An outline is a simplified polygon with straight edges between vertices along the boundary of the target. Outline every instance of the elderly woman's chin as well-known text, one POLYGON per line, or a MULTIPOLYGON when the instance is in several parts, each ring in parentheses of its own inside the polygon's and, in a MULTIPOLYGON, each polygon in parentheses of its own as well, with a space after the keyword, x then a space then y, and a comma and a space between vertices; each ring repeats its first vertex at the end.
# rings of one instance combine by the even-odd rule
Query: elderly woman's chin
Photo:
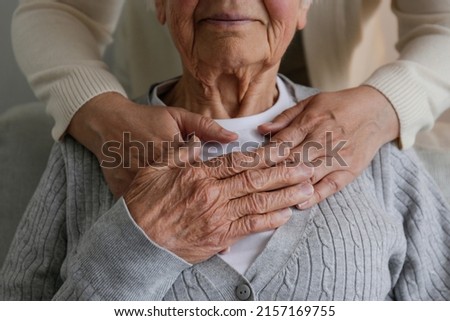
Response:
POLYGON ((216 68, 222 71, 233 70, 255 66, 269 63, 279 61, 281 57, 274 57, 270 47, 267 41, 267 34, 253 29, 258 29, 261 27, 249 26, 256 23, 251 23, 248 25, 243 25, 228 31, 228 28, 221 28, 213 33, 211 32, 199 33, 194 48, 194 59, 216 68))

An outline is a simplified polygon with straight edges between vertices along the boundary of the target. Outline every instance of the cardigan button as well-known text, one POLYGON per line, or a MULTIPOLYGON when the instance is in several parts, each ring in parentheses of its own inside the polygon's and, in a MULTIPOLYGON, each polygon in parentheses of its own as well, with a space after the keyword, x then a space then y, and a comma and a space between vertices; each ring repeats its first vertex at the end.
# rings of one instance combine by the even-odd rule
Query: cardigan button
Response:
POLYGON ((245 284, 240 284, 236 289, 235 293, 239 300, 244 301, 248 300, 250 298, 251 294, 251 290, 249 286, 245 284))

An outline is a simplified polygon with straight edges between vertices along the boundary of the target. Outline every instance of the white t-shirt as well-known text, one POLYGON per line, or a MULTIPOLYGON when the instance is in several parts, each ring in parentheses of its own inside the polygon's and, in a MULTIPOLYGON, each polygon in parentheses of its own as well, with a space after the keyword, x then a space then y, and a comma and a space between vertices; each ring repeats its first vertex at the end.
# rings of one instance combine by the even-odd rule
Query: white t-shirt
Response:
MULTIPOLYGON (((262 113, 245 117, 229 119, 224 119, 214 120, 220 125, 228 130, 235 132, 239 135, 239 139, 235 142, 228 144, 221 144, 217 142, 209 142, 203 145, 202 155, 204 160, 212 158, 235 151, 250 151, 260 146, 264 141, 264 137, 258 133, 257 128, 261 124, 272 121, 274 118, 285 110, 297 104, 294 99, 290 94, 285 84, 279 76, 277 79, 277 85, 279 93, 278 99, 274 106, 262 113)), ((239 241, 231 247, 230 251, 219 256, 226 262, 241 274, 244 274, 249 267, 263 250, 275 231, 269 231, 260 233, 253 234, 239 241)), ((157 94, 163 92, 167 87, 172 85, 174 81, 170 81, 160 85, 156 86, 150 94, 150 103, 154 105, 165 105, 157 94)))

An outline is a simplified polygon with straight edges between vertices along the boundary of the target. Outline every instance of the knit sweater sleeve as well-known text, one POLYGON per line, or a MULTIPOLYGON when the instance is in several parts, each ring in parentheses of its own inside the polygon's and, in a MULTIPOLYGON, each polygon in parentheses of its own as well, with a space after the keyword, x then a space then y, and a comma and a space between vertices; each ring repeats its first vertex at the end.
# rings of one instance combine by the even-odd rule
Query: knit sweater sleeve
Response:
POLYGON ((102 216, 85 235, 79 244, 77 253, 68 268, 68 277, 54 296, 52 300, 112 300, 116 301, 133 300, 162 300, 172 285, 183 271, 192 265, 183 260, 149 240, 130 217, 124 201, 120 199, 113 208, 102 216))
POLYGON ((393 0, 393 10, 399 21, 399 41, 397 45, 400 55, 398 60, 379 69, 367 80, 366 84, 374 87, 386 96, 393 105, 399 117, 401 130, 400 139, 403 148, 411 147, 414 143, 416 135, 421 129, 429 129, 441 113, 450 107, 450 54, 450 2, 446 0, 393 0))
POLYGON ((56 147, 53 147, 46 169, 39 184, 40 188, 36 190, 18 227, 3 265, 0 276, 0 300, 50 300, 61 282, 59 271, 65 258, 67 243, 64 214, 66 207, 65 197, 66 179, 63 157, 56 147), (50 217, 45 213, 51 213, 55 214, 50 217), (48 235, 48 239, 42 235, 48 235))
MULTIPOLYGON (((161 300, 181 273, 191 265, 150 240, 132 219, 123 199, 117 200, 112 207, 95 220, 95 213, 86 213, 79 219, 73 202, 68 200, 76 193, 68 188, 73 173, 68 173, 61 148, 58 143, 53 150, 48 166, 18 229, 2 269, 0 279, 0 300, 161 300), (87 222, 96 220, 91 226, 85 227, 82 222, 87 222), (85 229, 81 236, 75 236, 85 229)), ((78 176, 77 185, 90 186, 88 181, 83 182, 78 176)), ((78 206, 84 202, 80 200, 78 206)))
POLYGON ((383 189, 384 199, 396 216, 400 218, 404 232, 404 239, 395 241, 396 246, 403 243, 406 250, 391 257, 390 264, 393 285, 392 298, 396 300, 450 300, 450 231, 450 208, 441 195, 437 186, 429 175, 423 168, 413 151, 403 153, 396 148, 391 147, 391 167, 388 171, 393 175, 384 175, 383 179, 385 183, 383 189))
POLYGON ((47 104, 47 109, 56 122, 52 132, 53 137, 57 140, 63 135, 76 111, 93 97, 106 92, 116 92, 126 96, 125 91, 101 59, 106 47, 112 40, 112 35, 119 19, 124 0, 80 0, 76 1, 62 0, 20 0, 12 22, 12 36, 14 52, 19 65, 26 76, 36 96, 47 104))

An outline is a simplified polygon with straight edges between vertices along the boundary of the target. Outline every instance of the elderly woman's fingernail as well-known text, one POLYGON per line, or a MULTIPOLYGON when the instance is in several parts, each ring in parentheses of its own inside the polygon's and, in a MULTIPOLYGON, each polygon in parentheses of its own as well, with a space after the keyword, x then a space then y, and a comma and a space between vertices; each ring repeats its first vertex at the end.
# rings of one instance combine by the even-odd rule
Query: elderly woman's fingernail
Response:
POLYGON ((306 164, 302 164, 297 168, 304 174, 310 177, 314 174, 314 167, 310 166, 306 164))
POLYGON ((299 210, 303 210, 307 208, 309 203, 309 201, 305 201, 307 202, 304 202, 300 204, 299 204, 295 207, 299 210))
POLYGON ((280 213, 283 218, 290 218, 292 215, 292 210, 289 208, 282 210, 280 213))
POLYGON ((221 131, 223 135, 227 136, 231 138, 239 136, 237 134, 237 133, 224 129, 221 130, 221 131))
POLYGON ((301 185, 300 188, 301 193, 305 195, 306 196, 312 196, 314 192, 314 188, 311 184, 307 183, 305 183, 301 185))

